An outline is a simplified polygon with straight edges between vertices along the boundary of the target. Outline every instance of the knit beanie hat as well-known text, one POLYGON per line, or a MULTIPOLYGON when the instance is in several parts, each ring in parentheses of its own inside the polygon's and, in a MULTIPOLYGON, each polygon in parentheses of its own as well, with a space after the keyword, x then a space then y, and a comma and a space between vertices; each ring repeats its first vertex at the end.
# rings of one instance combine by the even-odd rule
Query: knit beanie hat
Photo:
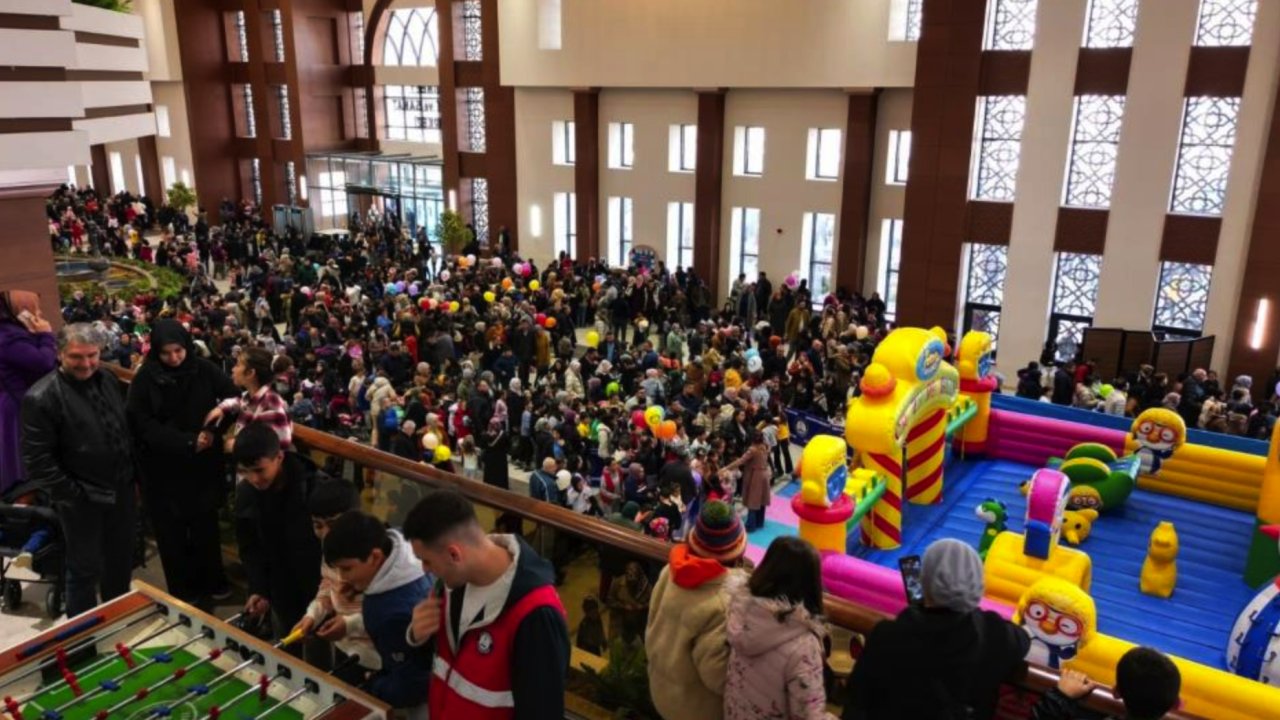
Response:
POLYGON ((968 612, 978 608, 984 589, 984 567, 978 554, 969 544, 953 539, 941 539, 929 546, 923 558, 922 581, 926 597, 933 606, 946 608, 961 612, 968 612))
POLYGON ((705 504, 688 539, 690 550, 694 555, 728 564, 738 560, 746 549, 747 536, 734 509, 723 501, 713 500, 705 504))

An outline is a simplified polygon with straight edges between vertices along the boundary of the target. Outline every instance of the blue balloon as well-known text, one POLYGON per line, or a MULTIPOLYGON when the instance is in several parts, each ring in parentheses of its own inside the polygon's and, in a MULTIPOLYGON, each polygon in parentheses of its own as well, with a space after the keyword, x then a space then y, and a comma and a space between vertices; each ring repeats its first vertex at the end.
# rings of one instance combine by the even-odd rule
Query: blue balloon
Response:
POLYGON ((754 357, 759 357, 759 350, 756 348, 750 348, 745 352, 745 357, 749 360, 754 357))

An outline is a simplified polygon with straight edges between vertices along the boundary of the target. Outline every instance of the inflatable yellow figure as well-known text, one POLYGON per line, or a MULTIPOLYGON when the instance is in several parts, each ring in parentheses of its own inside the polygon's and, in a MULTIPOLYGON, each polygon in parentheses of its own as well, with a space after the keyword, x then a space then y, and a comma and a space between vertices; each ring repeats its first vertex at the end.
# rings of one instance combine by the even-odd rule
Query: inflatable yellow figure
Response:
POLYGON ((960 395, 976 403, 977 411, 973 418, 964 427, 960 434, 961 439, 967 449, 977 452, 983 452, 987 440, 990 416, 991 393, 998 391, 999 383, 993 372, 993 342, 990 334, 979 331, 969 331, 959 342, 956 364, 960 380, 960 395))
POLYGON ((1173 523, 1165 521, 1159 523, 1150 536, 1148 553, 1142 567, 1140 578, 1140 589, 1145 594, 1163 598, 1172 596, 1177 580, 1177 570, 1176 559, 1179 548, 1178 537, 1173 523))
POLYGON ((1138 446, 1136 453, 1142 460, 1140 473, 1148 475, 1157 475, 1163 462, 1171 457, 1186 440, 1186 426, 1184 420, 1176 412, 1163 408, 1151 408, 1140 414, 1134 421, 1131 431, 1134 440, 1138 446))
POLYGON ((1031 638, 1031 646, 1026 660, 1059 670, 1063 661, 1072 659, 1096 634, 1097 615, 1094 601, 1084 590, 1066 580, 1045 576, 1031 585, 1022 596, 1011 621, 1021 626, 1031 638))

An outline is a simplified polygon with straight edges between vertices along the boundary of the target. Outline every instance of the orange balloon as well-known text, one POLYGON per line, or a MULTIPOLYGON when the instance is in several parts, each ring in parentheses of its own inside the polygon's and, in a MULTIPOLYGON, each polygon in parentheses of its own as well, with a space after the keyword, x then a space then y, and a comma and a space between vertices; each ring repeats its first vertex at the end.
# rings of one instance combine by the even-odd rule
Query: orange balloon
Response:
POLYGON ((556 326, 556 319, 553 317, 547 317, 545 327, 550 330, 556 326))
POLYGON ((668 441, 674 439, 677 433, 677 426, 674 420, 664 420, 659 426, 656 434, 661 440, 668 441))
POLYGON ((508 278, 503 278, 501 284, 504 290, 509 290, 513 287, 513 282, 511 278, 507 277, 508 278))

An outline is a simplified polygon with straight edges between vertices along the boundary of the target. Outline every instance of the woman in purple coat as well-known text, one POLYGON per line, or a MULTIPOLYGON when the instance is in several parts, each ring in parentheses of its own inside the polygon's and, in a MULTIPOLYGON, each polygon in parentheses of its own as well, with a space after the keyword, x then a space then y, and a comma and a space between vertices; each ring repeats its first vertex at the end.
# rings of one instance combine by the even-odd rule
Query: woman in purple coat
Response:
POLYGON ((21 401, 30 386, 57 366, 56 342, 49 322, 42 317, 38 295, 30 291, 11 290, 0 292, 0 450, 0 496, 6 493, 25 479, 20 450, 21 425, 19 416, 21 401))

